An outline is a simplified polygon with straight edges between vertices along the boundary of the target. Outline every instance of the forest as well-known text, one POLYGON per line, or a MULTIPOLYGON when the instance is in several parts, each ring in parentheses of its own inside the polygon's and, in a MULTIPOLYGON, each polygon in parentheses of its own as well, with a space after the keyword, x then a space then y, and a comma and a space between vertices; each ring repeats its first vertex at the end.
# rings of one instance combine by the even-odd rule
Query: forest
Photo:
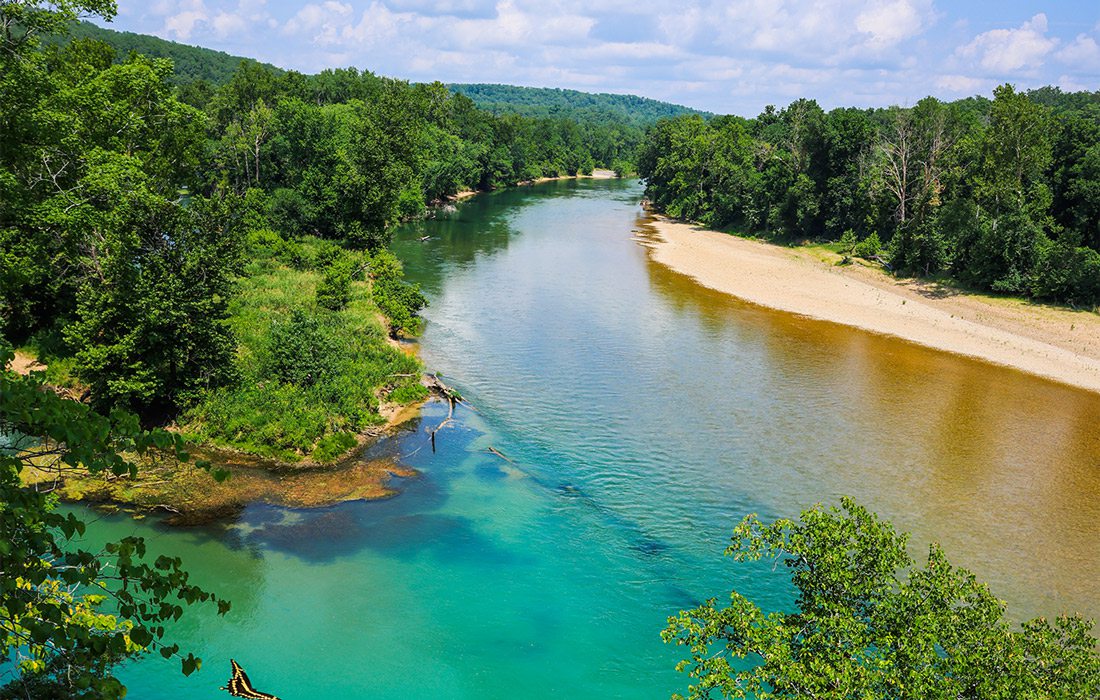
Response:
POLYGON ((0 330, 15 345, 47 364, 51 383, 80 388, 96 408, 133 410, 148 426, 178 422, 190 437, 283 459, 332 459, 354 444, 353 434, 379 420, 380 401, 405 402, 421 397, 415 361, 392 347, 385 336, 415 333, 423 296, 402 281, 400 265, 386 249, 390 226, 425 214, 427 207, 464 190, 490 190, 546 176, 576 175, 631 159, 634 144, 617 124, 490 114, 440 84, 411 84, 348 68, 307 76, 243 60, 224 84, 177 73, 171 60, 118 51, 95 39, 37 42, 67 25, 55 15, 41 15, 42 27, 6 39, 0 97, 5 138, 0 147, 0 250, 0 330), (380 313, 389 320, 384 330, 373 319, 380 313))
POLYGON ((646 180, 648 197, 658 211, 720 229, 786 243, 809 241, 838 243, 841 252, 879 261, 894 273, 942 279, 967 288, 1036 298, 1091 308, 1100 303, 1100 93, 1065 93, 1050 87, 1023 93, 1003 84, 990 99, 975 97, 948 103, 929 96, 913 106, 878 109, 841 108, 826 112, 813 100, 799 99, 780 111, 771 106, 755 118, 683 116, 663 121, 649 131, 638 157, 638 172, 646 180))
MULTIPOLYGON (((117 61, 121 62, 132 52, 155 58, 164 58, 173 61, 173 72, 169 81, 176 85, 191 83, 202 80, 218 86, 223 85, 231 79, 242 61, 247 59, 220 51, 175 42, 148 35, 115 30, 99 26, 89 21, 73 21, 63 32, 43 37, 43 43, 64 45, 73 40, 89 39, 109 44, 115 51, 117 61)), ((274 66, 263 64, 265 68, 278 72, 283 72, 274 66)))
MULTIPOLYGON (((460 193, 638 164, 655 206, 668 214, 783 241, 832 240, 901 272, 943 276, 985 289, 1086 305, 1100 300, 1100 99, 1048 90, 1022 94, 1005 85, 993 97, 945 104, 929 98, 911 109, 825 111, 806 99, 751 120, 695 114, 637 98, 481 89, 475 99, 440 83, 413 84, 350 68, 307 75, 228 57, 208 64, 195 53, 148 55, 157 40, 112 45, 83 35, 56 41, 79 15, 114 16, 113 0, 0 1, 0 563, 0 698, 122 698, 119 662, 150 653, 176 660, 186 675, 202 662, 173 640, 172 624, 193 604, 229 613, 231 602, 195 584, 176 555, 156 554, 136 535, 91 547, 85 517, 59 507, 58 495, 25 485, 24 474, 38 469, 124 479, 153 461, 193 466, 222 481, 227 473, 188 454, 199 442, 290 462, 332 463, 354 446, 363 430, 382 421, 382 404, 407 404, 424 397, 420 363, 393 342, 418 332, 426 300, 388 248, 393 225, 423 216, 460 193), (45 363, 45 371, 22 374, 10 369, 17 352, 45 363)), ((904 536, 847 500, 844 511, 806 510, 802 522, 744 520, 729 551, 739 562, 770 558, 791 568, 800 612, 768 614, 734 592, 726 609, 711 600, 669 619, 664 641, 687 647, 691 697, 745 696, 744 687, 784 697, 881 697, 1089 697, 1100 687, 1100 668, 1090 624, 1075 617, 1032 621, 1019 633, 1004 618, 1004 605, 968 572, 950 566, 936 547, 923 570, 907 557, 904 536)))
POLYGON ((448 89, 467 96, 483 109, 494 112, 511 112, 534 117, 568 117, 580 120, 597 120, 618 122, 636 127, 647 127, 662 119, 694 114, 708 118, 714 115, 673 104, 634 95, 591 93, 555 88, 537 88, 492 84, 448 84, 448 89))

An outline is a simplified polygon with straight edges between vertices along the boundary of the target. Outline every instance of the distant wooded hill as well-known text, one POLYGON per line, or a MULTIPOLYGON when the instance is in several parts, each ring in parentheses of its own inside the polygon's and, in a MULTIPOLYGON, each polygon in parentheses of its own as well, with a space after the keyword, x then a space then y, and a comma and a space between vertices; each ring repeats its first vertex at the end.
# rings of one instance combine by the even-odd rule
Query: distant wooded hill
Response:
MULTIPOLYGON (((103 28, 89 22, 80 21, 72 23, 69 37, 48 37, 47 42, 62 43, 72 39, 89 39, 105 42, 116 50, 118 60, 123 61, 131 51, 156 58, 167 58, 173 61, 175 73, 171 80, 178 85, 203 80, 219 87, 229 82, 242 61, 252 61, 247 58, 235 56, 220 51, 178 43, 153 36, 103 28)), ((267 68, 279 72, 283 71, 269 64, 262 64, 267 68)))
MULTIPOLYGON (((494 84, 452 84, 447 86, 451 91, 464 94, 482 108, 497 113, 513 113, 532 117, 571 118, 580 121, 611 121, 647 127, 662 118, 691 114, 707 114, 681 106, 633 95, 594 93, 552 88, 533 88, 494 84)), ((104 28, 89 22, 76 22, 71 25, 70 39, 90 39, 104 42, 115 48, 119 60, 123 60, 131 51, 154 57, 171 59, 175 67, 174 83, 183 84, 203 80, 215 86, 225 85, 230 80, 242 61, 254 60, 210 49, 170 41, 153 36, 104 28)), ((270 69, 283 72, 270 64, 261 64, 270 69)), ((60 37, 53 40, 60 43, 68 40, 60 37)))
POLYGON ((698 114, 707 117, 712 115, 682 106, 628 94, 590 93, 567 89, 522 87, 497 84, 448 84, 448 88, 453 92, 465 94, 483 109, 499 113, 510 112, 532 117, 561 117, 585 120, 590 118, 601 122, 609 118, 639 126, 651 125, 663 118, 671 118, 687 114, 698 114))

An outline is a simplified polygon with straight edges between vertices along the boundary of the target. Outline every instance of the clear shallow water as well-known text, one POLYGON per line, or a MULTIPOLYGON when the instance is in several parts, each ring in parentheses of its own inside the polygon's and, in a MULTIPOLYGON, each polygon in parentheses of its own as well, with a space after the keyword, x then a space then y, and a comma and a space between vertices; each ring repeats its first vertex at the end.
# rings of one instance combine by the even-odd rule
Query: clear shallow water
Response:
POLYGON ((456 214, 402 229, 394 248, 432 301, 420 349, 427 365, 442 372, 474 405, 440 433, 433 456, 423 431, 444 419, 445 409, 432 404, 404 436, 374 448, 422 471, 395 499, 305 512, 253 505, 236 524, 201 530, 169 530, 120 518, 101 518, 95 537, 145 534, 156 547, 181 554, 199 580, 235 602, 229 618, 188 614, 174 634, 207 661, 203 671, 185 680, 174 665, 153 658, 128 668, 123 677, 136 698, 219 697, 231 655, 243 664, 259 689, 293 698, 500 698, 587 697, 662 698, 684 686, 671 668, 678 656, 657 637, 668 614, 736 586, 770 608, 788 603, 789 589, 766 568, 742 570, 720 556, 733 525, 745 512, 790 516, 809 504, 851 494, 914 534, 915 554, 932 539, 943 542, 950 558, 989 580, 1019 618, 1069 609, 1100 616, 1100 398, 1013 372, 865 333, 754 307, 709 291, 651 262, 630 232, 641 225, 638 184, 618 181, 568 181, 480 196, 460 206, 456 214))

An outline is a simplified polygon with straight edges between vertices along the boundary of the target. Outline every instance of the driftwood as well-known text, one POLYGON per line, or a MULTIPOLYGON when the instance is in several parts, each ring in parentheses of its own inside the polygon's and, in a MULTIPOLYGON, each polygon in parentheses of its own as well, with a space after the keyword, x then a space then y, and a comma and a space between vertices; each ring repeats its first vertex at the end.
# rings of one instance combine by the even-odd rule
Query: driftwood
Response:
POLYGON ((487 452, 496 456, 511 464, 515 464, 516 463, 494 447, 491 446, 487 448, 487 452))
POLYGON ((882 265, 883 268, 887 270, 892 270, 891 265, 887 259, 880 255, 874 255, 869 259, 882 265))
POLYGON ((436 375, 427 375, 424 380, 424 384, 432 394, 440 397, 448 402, 449 409, 446 418, 437 425, 435 429, 430 431, 430 439, 433 453, 435 452, 436 444, 436 433, 445 426, 452 422, 455 406, 459 403, 465 403, 461 396, 457 391, 443 383, 436 375))

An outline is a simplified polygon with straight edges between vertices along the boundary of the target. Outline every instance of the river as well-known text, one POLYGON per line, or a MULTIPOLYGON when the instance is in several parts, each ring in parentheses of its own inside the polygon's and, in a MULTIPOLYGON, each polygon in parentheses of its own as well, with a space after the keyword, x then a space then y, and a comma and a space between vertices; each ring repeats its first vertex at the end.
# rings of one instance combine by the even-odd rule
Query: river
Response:
POLYGON ((232 656, 247 669, 256 687, 284 698, 665 698, 687 684, 672 668, 679 655, 658 638, 669 614, 735 587, 769 609, 790 604, 790 586, 768 566, 744 568, 721 556, 733 526, 747 512, 776 518, 847 493, 912 533, 915 556, 939 540, 952 560, 986 579, 1016 619, 1068 610, 1100 617, 1100 397, 1012 371, 840 326, 762 309, 713 292, 653 262, 634 234, 645 227, 637 181, 559 181, 475 197, 452 213, 399 230, 393 247, 431 302, 418 352, 470 401, 439 434, 434 454, 425 433, 446 418, 446 407, 433 403, 400 436, 374 447, 364 458, 390 457, 421 471, 392 499, 301 512, 254 504, 237 521, 200 529, 173 529, 122 517, 98 516, 92 538, 144 534, 154 550, 180 554, 199 582, 234 600, 229 617, 192 611, 172 630, 176 640, 205 659, 203 670, 187 679, 159 656, 128 665, 121 674, 135 698, 219 698, 232 656))

